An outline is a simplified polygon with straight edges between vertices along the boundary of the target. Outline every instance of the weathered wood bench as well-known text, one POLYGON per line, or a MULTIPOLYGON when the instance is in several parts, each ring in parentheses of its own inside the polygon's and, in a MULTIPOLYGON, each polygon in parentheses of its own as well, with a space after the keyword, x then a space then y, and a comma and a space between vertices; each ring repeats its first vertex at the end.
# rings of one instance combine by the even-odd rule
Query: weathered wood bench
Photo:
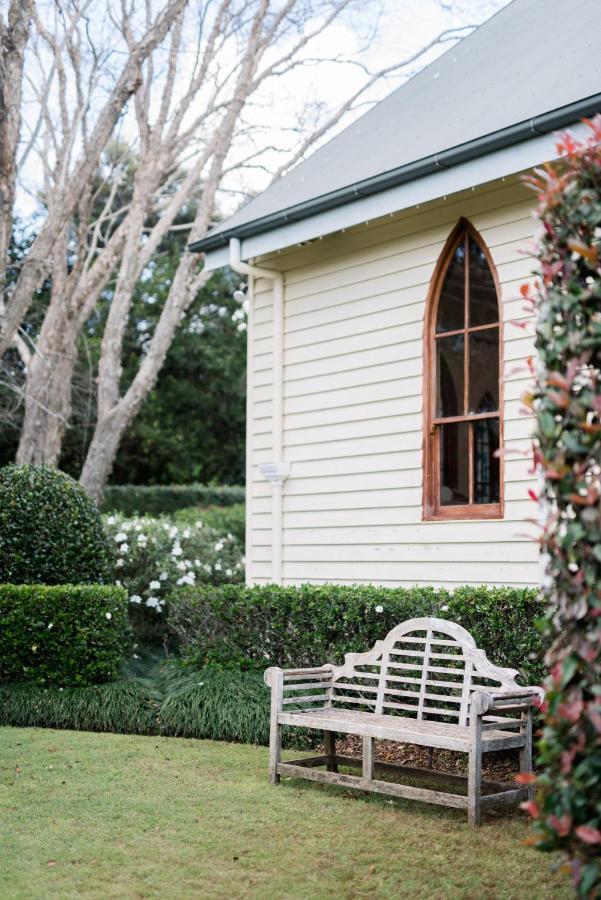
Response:
POLYGON ((482 753, 518 747, 521 772, 532 772, 532 709, 543 695, 541 687, 520 687, 516 681, 517 671, 492 665, 466 629, 439 618, 415 618, 397 626, 368 652, 346 654, 344 665, 284 670, 273 666, 265 672, 265 682, 271 689, 271 717, 269 771, 271 783, 278 783, 281 775, 298 777, 468 810, 468 822, 478 825, 482 809, 497 803, 511 803, 532 797, 533 788, 481 781, 482 753), (468 776, 449 775, 425 769, 380 763, 374 760, 373 739, 386 739, 428 747, 465 752, 469 755, 468 776), (308 757, 289 762, 281 762, 281 726, 293 726, 324 730, 325 755, 308 757), (434 776, 455 782, 467 778, 467 795, 427 789, 375 778, 376 772, 434 776), (363 736, 363 759, 336 755, 335 733, 363 736), (362 767, 361 775, 339 774, 338 765, 362 767))

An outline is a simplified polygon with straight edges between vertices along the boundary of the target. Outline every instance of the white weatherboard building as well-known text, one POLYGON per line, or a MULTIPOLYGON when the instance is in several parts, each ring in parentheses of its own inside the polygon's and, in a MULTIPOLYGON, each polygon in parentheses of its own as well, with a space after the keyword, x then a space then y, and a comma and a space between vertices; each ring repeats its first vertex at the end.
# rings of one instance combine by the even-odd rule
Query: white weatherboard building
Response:
POLYGON ((520 397, 529 379, 523 364, 532 350, 532 332, 512 323, 526 318, 519 288, 534 266, 526 252, 534 236, 535 195, 522 184, 521 174, 556 156, 556 130, 569 126, 577 134, 585 129, 580 120, 601 110, 600 2, 585 0, 516 0, 196 244, 210 269, 229 264, 249 279, 247 557, 249 583, 335 582, 392 585, 537 584, 537 549, 525 520, 537 513, 526 492, 536 484, 528 456, 533 421, 522 415, 520 397), (498 446, 517 453, 498 458, 498 446))

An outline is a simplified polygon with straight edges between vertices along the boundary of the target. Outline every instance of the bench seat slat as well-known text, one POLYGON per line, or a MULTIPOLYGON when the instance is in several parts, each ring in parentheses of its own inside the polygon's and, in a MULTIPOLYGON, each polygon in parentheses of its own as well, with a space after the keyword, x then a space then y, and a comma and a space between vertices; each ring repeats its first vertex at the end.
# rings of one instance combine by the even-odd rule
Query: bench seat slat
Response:
MULTIPOLYGON (((443 722, 419 721, 413 717, 392 716, 335 707, 328 708, 292 711, 279 713, 278 723, 360 735, 452 750, 468 751, 471 743, 471 735, 469 727, 443 722)), ((496 730, 482 734, 482 747, 487 751, 524 746, 524 737, 515 733, 496 730)))

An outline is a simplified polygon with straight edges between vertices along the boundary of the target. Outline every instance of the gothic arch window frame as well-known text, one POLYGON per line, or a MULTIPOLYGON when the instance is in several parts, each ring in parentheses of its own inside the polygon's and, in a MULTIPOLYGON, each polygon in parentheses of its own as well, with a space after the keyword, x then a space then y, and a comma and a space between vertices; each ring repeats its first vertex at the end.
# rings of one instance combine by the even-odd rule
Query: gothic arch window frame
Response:
MULTIPOLYGON (((496 322, 470 329, 468 319, 464 321, 464 331, 467 336, 475 331, 494 327, 498 328, 498 399, 499 447, 504 447, 504 365, 503 352, 504 344, 501 288, 497 272, 489 250, 481 235, 467 219, 461 217, 448 237, 437 261, 428 292, 424 325, 424 356, 423 475, 423 517, 424 521, 502 519, 504 515, 504 459, 501 453, 499 460, 499 500, 493 503, 473 503, 474 459, 473 455, 475 439, 473 427, 469 429, 469 454, 468 459, 469 503, 442 505, 441 500, 441 488, 440 463, 441 423, 436 413, 438 399, 437 392, 437 380, 436 325, 442 290, 448 270, 459 244, 463 239, 468 247, 470 238, 476 243, 483 253, 492 277, 497 296, 498 314, 496 322)), ((454 417, 457 422, 473 422, 479 419, 496 417, 489 414, 467 414, 454 417)), ((465 285, 465 316, 469 305, 469 281, 465 285)), ((465 347, 464 372, 468 373, 468 351, 465 347)))

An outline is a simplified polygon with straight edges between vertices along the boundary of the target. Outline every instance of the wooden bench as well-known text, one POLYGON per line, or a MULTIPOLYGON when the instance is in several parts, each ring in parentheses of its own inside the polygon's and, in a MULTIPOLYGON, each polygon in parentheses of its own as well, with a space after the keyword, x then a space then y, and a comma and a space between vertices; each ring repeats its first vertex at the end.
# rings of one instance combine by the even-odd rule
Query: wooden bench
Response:
POLYGON ((278 783, 281 775, 298 777, 468 810, 468 822, 479 825, 481 810, 493 804, 510 803, 532 798, 533 787, 481 781, 482 753, 518 748, 521 772, 532 772, 532 711, 544 694, 539 687, 520 687, 516 682, 517 671, 493 665, 464 628, 443 619, 426 617, 409 620, 399 625, 367 652, 346 654, 344 664, 285 670, 274 666, 265 671, 265 682, 271 689, 271 713, 269 774, 271 783, 278 783), (383 739, 467 753, 469 758, 468 776, 448 775, 425 769, 379 763, 374 760, 373 739, 383 739), (325 755, 281 762, 281 726, 291 726, 324 730, 325 755), (467 779, 467 794, 431 790, 375 778, 377 772, 436 777, 456 782, 467 779), (363 736, 363 759, 336 755, 335 733, 363 736), (339 774, 338 765, 362 767, 361 775, 339 774))

